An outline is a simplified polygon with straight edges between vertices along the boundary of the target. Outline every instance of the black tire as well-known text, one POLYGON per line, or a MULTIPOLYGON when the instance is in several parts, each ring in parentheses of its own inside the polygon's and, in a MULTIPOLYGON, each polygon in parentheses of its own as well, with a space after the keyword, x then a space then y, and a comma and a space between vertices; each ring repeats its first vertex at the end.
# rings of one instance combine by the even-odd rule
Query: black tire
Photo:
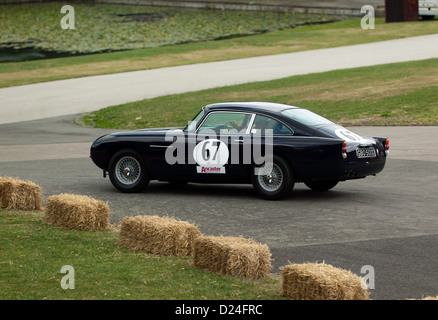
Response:
POLYGON ((294 175, 288 163, 282 158, 278 156, 274 155, 273 160, 272 169, 270 173, 265 174, 265 173, 257 175, 255 170, 260 167, 254 167, 254 171, 252 177, 252 181, 253 187, 256 193, 261 197, 268 200, 278 200, 283 198, 290 194, 295 184, 294 175))
POLYGON ((311 181, 305 182, 305 185, 311 189, 315 191, 327 191, 333 188, 337 185, 339 181, 335 180, 329 180, 327 181, 311 181))
POLYGON ((149 182, 149 179, 146 167, 142 158, 138 152, 130 149, 126 149, 116 152, 111 159, 109 165, 109 178, 115 188, 122 192, 131 193, 139 192, 145 188, 149 182))

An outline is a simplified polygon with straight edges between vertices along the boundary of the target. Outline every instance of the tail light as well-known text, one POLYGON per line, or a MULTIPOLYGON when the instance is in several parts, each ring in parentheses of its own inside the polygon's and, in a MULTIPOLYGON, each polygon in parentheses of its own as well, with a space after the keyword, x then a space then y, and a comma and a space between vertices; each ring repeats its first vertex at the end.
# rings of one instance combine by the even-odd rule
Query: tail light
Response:
POLYGON ((389 139, 386 139, 385 142, 385 154, 388 155, 389 153, 389 139))
POLYGON ((346 159, 347 157, 347 150, 346 145, 347 147, 347 143, 345 140, 343 143, 342 151, 342 155, 343 159, 346 159))

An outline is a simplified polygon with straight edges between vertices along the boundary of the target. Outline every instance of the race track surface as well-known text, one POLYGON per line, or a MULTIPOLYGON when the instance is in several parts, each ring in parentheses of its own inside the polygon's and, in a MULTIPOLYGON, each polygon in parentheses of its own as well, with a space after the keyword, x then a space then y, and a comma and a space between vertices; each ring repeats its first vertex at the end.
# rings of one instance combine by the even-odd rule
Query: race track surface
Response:
POLYGON ((438 293, 438 276, 436 272, 436 258, 438 251, 438 217, 436 209, 438 195, 436 191, 438 175, 438 151, 435 143, 429 137, 438 137, 438 127, 358 127, 350 129, 357 133, 388 136, 391 140, 390 156, 383 172, 377 176, 360 180, 343 182, 329 192, 324 193, 312 192, 302 184, 297 184, 290 197, 281 201, 265 201, 256 197, 250 185, 211 185, 189 184, 182 189, 164 183, 152 182, 144 192, 139 194, 123 194, 116 191, 89 158, 89 148, 93 140, 111 130, 83 128, 73 124, 74 115, 42 120, 0 125, 0 176, 10 176, 33 181, 42 187, 44 199, 53 194, 66 193, 86 194, 109 203, 112 213, 112 223, 119 223, 124 216, 159 214, 170 216, 196 224, 205 235, 245 236, 266 244, 270 247, 273 257, 274 273, 278 273, 280 267, 289 263, 324 262, 361 274, 362 266, 373 266, 375 274, 375 289, 371 290, 371 299, 395 299, 420 298, 438 293))

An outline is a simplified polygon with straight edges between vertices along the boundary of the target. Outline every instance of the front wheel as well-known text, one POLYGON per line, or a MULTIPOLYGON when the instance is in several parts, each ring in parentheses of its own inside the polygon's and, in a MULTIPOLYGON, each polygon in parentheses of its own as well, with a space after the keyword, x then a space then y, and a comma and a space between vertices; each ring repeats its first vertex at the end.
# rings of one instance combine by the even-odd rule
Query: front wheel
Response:
POLYGON ((272 163, 265 164, 263 167, 254 167, 254 170, 252 178, 253 187, 257 194, 263 198, 269 200, 276 200, 286 197, 292 190, 295 183, 293 173, 288 164, 283 158, 274 155, 272 163))
POLYGON ((133 150, 126 149, 117 152, 110 160, 109 169, 109 176, 112 183, 119 191, 128 193, 139 192, 149 183, 149 179, 147 173, 144 163, 139 153, 133 150))
POLYGON ((339 181, 335 180, 330 180, 328 181, 311 181, 305 182, 305 185, 311 189, 315 191, 327 191, 333 188, 337 185, 339 181))

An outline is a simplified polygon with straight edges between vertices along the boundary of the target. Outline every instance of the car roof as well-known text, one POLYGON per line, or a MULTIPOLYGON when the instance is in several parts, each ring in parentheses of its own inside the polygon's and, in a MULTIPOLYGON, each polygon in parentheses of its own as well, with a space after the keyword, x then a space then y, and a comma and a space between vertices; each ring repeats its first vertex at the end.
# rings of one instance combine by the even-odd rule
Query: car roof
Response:
POLYGON ((217 111, 232 111, 251 112, 274 113, 279 113, 287 109, 297 108, 299 107, 284 104, 268 102, 224 102, 218 103, 210 104, 204 107, 204 112, 217 111))

